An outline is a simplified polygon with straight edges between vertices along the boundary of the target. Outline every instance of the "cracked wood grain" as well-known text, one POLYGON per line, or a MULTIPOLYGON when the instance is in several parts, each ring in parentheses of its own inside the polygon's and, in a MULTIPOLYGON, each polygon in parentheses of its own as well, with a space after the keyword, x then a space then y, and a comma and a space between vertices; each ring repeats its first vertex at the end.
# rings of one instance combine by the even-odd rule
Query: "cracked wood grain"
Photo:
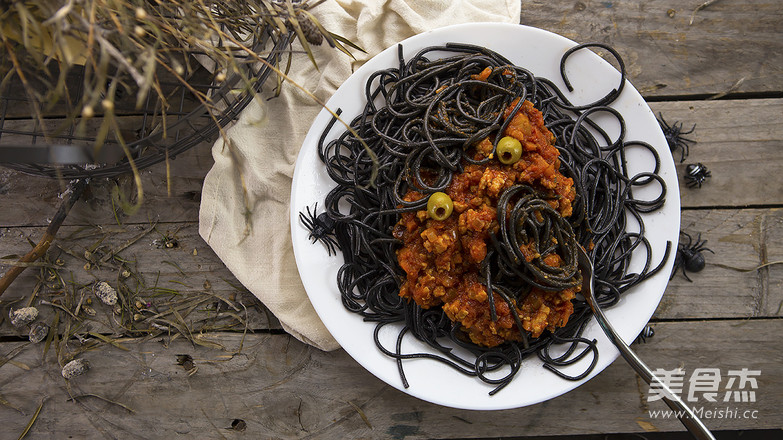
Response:
MULTIPOLYGON (((456 410, 427 403, 395 390, 368 373, 343 351, 326 353, 304 345, 286 335, 249 335, 242 356, 223 361, 215 350, 192 346, 183 340, 172 341, 168 348, 158 341, 126 341, 131 352, 110 349, 84 353, 93 369, 69 384, 73 394, 93 394, 110 398, 135 412, 95 399, 72 402, 52 355, 43 360, 40 346, 28 346, 16 359, 36 367, 26 372, 7 365, 0 369, 0 384, 5 399, 29 415, 34 411, 42 395, 51 396, 27 438, 34 439, 70 435, 76 438, 139 438, 179 436, 212 437, 217 433, 231 439, 238 434, 230 429, 232 419, 243 419, 247 426, 243 434, 252 438, 346 438, 383 439, 399 436, 407 438, 498 437, 524 435, 559 435, 610 432, 644 432, 638 421, 646 422, 661 431, 682 431, 679 421, 650 417, 647 410, 666 409, 662 402, 647 402, 647 388, 638 384, 635 374, 624 362, 617 361, 588 383, 567 394, 528 408, 499 411, 456 410), (190 353, 201 368, 191 377, 176 361, 176 354, 190 353), (357 402, 371 425, 371 429, 349 402, 357 402), (573 420, 562 419, 562 414, 585 415, 573 420), (295 380, 284 380, 296 369, 295 380)), ((759 417, 753 420, 729 419, 705 421, 714 430, 765 428, 777 428, 783 424, 783 414, 778 410, 783 401, 783 354, 769 342, 783 331, 783 319, 738 320, 655 323, 656 336, 633 347, 654 368, 672 369, 682 365, 689 376, 696 368, 719 368, 725 375, 729 369, 760 368, 756 403, 736 403, 740 409, 758 409, 759 417)), ((0 422, 10 432, 20 432, 29 418, 4 405, 0 409, 0 422)), ((212 335, 232 347, 239 345, 239 334, 212 335)), ((701 398, 699 405, 710 404, 701 398)))

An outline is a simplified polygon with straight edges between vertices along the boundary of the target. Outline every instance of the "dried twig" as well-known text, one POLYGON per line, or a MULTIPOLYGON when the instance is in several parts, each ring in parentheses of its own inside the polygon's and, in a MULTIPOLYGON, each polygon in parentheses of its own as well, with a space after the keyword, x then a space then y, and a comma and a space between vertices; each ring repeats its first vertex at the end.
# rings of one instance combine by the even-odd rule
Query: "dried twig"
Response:
POLYGON ((87 179, 76 179, 69 184, 69 193, 66 199, 62 202, 48 227, 43 237, 35 247, 18 261, 19 264, 13 266, 0 280, 0 297, 15 279, 25 270, 26 266, 20 264, 31 263, 37 260, 44 255, 55 238, 56 234, 66 217, 72 207, 82 194, 87 184, 87 179))
POLYGON ((720 267, 733 270, 740 272, 754 272, 773 265, 783 264, 783 260, 779 261, 774 261, 761 264, 755 267, 749 268, 741 268, 733 266, 716 263, 713 265, 720 267))
POLYGON ((745 80, 745 77, 742 77, 736 82, 727 90, 723 92, 718 93, 707 98, 705 99, 710 100, 716 100, 721 98, 737 90, 742 84, 745 80))
POLYGON ((372 425, 366 415, 361 408, 349 400, 348 402, 354 409, 359 415, 367 426, 368 428, 373 429, 372 425))
POLYGON ((706 1, 695 8, 690 18, 689 25, 692 25, 695 19, 695 16, 697 12, 715 3, 720 0, 708 0, 706 1))
POLYGON ((23 431, 18 438, 18 440, 22 440, 29 432, 35 422, 41 411, 45 402, 46 398, 42 398, 41 402, 33 415, 23 431))
POLYGON ((85 397, 91 397, 96 398, 105 402, 113 404, 118 406, 124 409, 133 414, 135 414, 135 410, 126 405, 121 403, 96 394, 90 393, 80 394, 82 395, 71 396, 67 401, 75 401, 78 399, 85 397))

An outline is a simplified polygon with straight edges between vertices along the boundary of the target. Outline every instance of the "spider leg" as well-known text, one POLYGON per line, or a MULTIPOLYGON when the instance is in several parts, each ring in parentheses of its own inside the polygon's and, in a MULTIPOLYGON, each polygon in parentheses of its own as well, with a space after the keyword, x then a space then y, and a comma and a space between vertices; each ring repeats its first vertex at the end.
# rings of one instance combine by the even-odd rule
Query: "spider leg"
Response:
POLYGON ((696 243, 696 244, 693 248, 694 251, 702 252, 703 251, 708 251, 714 254, 714 253, 715 252, 710 249, 705 247, 707 241, 705 239, 704 241, 700 241, 696 243))
POLYGON ((312 230, 313 232, 315 226, 312 220, 307 217, 306 215, 301 212, 300 213, 300 220, 304 225, 308 231, 310 231, 312 236, 312 230))
POLYGON ((683 275, 689 282, 693 282, 692 281, 688 276, 684 266, 683 264, 681 268, 682 270, 683 275))
POLYGON ((331 236, 325 236, 324 239, 327 240, 331 243, 337 248, 335 249, 341 249, 341 248, 335 237, 331 236))
POLYGON ((681 152, 681 159, 680 161, 682 164, 689 154, 689 148, 687 144, 681 143, 683 144, 677 144, 680 146, 681 152))
POLYGON ((694 124, 690 130, 686 131, 681 131, 680 134, 689 134, 694 132, 696 124, 694 124))
POLYGON ((340 250, 340 247, 334 237, 325 235, 320 239, 327 249, 327 251, 329 256, 337 254, 337 250, 340 250))
POLYGON ((683 246, 685 247, 683 248, 687 248, 691 246, 692 242, 692 237, 687 232, 683 231, 680 232, 680 233, 685 236, 686 236, 688 240, 688 244, 683 246))
POLYGON ((329 256, 336 255, 336 251, 332 242, 327 240, 325 240, 323 241, 327 249, 327 252, 329 256))
POLYGON ((665 120, 660 112, 659 113, 659 119, 658 117, 659 122, 665 129, 670 131, 672 128, 665 120))
MULTIPOLYGON (((679 139, 684 142, 696 142, 695 140, 688 138, 680 136, 679 139)), ((686 132, 682 132, 686 134, 691 133, 691 131, 690 131, 686 132)))

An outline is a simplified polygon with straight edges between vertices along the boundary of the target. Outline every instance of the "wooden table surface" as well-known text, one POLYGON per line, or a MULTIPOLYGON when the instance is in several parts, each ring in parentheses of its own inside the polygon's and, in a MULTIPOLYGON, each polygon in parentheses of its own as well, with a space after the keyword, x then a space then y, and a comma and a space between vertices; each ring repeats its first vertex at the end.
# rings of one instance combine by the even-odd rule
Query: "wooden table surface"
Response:
MULTIPOLYGON (((29 301, 34 291, 40 321, 59 325, 51 345, 28 343, 26 334, 4 319, 0 328, 0 438, 17 438, 35 420, 26 438, 392 438, 483 438, 683 431, 679 421, 650 413, 667 408, 659 401, 648 402, 648 388, 621 359, 588 383, 563 396, 529 407, 494 412, 457 410, 430 404, 397 391, 368 373, 343 351, 321 352, 290 337, 256 299, 242 287, 198 235, 198 197, 204 176, 211 166, 210 145, 200 144, 172 162, 169 197, 163 164, 143 171, 145 202, 135 215, 124 214, 112 204, 112 187, 129 188, 129 178, 92 181, 84 198, 72 210, 44 264, 27 269, 2 298, 2 314, 29 301), (160 317, 173 331, 151 339, 119 327, 123 317, 96 300, 89 305, 76 289, 100 279, 127 288, 123 312, 137 310, 141 320, 151 307, 170 307, 160 317), (69 350, 90 361, 91 371, 67 383, 61 376, 61 363, 69 350), (69 288, 83 301, 78 315, 73 315, 76 305, 63 292, 69 288), (200 330, 186 338, 176 334, 184 322, 200 330), (65 351, 55 350, 64 334, 73 335, 65 351)), ((783 210, 783 10, 783 2, 754 0, 702 1, 584 1, 522 1, 521 23, 552 31, 581 42, 605 42, 617 49, 626 62, 630 79, 656 113, 695 129, 689 158, 677 166, 681 184, 682 230, 707 241, 706 268, 687 281, 681 274, 673 277, 652 320, 655 336, 633 347, 654 368, 685 369, 685 390, 695 369, 714 368, 722 375, 716 404, 700 394, 695 406, 704 408, 706 425, 715 432, 783 429, 783 210), (681 177, 686 163, 705 164, 713 174, 701 189, 686 188, 681 177), (724 400, 729 390, 755 391, 754 401, 724 400), (732 371, 750 370, 753 381, 730 383, 732 371)), ((38 241, 60 201, 61 183, 0 168, 0 256, 7 262, 30 249, 30 240, 38 241)))

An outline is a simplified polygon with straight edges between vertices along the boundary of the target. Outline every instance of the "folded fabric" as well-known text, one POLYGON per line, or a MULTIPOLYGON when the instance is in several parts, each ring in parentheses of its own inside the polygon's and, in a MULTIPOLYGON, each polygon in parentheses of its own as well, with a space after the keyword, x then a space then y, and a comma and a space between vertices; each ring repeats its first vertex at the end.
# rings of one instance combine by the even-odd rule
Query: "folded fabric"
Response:
MULTIPOLYGON (((277 317, 284 329, 298 339, 323 350, 332 350, 340 347, 320 320, 308 299, 297 270, 290 237, 289 202, 295 160, 309 127, 321 108, 309 95, 287 83, 280 96, 273 99, 257 98, 242 112, 240 118, 212 148, 214 165, 205 178, 199 216, 199 233, 236 277, 249 290, 277 317)), ((428 30, 453 24, 472 22, 519 22, 521 1, 517 0, 441 0, 353 0, 326 1, 312 10, 326 29, 343 36, 362 47, 367 53, 354 52, 355 60, 325 45, 313 48, 318 70, 303 52, 294 55, 290 77, 325 103, 353 70, 384 49, 406 38, 428 30)))

